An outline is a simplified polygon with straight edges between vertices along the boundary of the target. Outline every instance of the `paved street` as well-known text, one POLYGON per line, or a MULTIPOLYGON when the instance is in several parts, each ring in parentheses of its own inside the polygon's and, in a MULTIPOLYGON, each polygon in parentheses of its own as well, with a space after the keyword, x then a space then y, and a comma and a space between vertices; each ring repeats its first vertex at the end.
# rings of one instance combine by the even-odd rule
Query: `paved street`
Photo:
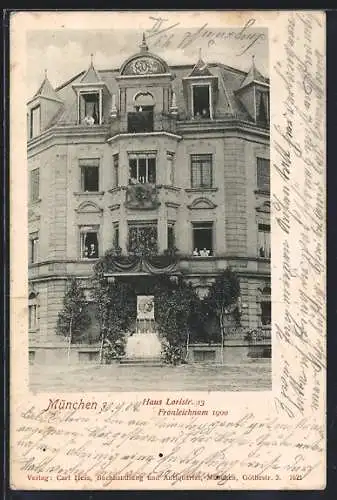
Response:
POLYGON ((252 360, 240 365, 235 364, 221 366, 196 364, 190 365, 154 367, 136 366, 125 366, 117 364, 105 365, 90 365, 50 366, 34 364, 30 366, 30 388, 35 392, 55 391, 60 392, 74 392, 123 391, 127 392, 134 391, 243 391, 271 390, 271 359, 265 360, 252 360))

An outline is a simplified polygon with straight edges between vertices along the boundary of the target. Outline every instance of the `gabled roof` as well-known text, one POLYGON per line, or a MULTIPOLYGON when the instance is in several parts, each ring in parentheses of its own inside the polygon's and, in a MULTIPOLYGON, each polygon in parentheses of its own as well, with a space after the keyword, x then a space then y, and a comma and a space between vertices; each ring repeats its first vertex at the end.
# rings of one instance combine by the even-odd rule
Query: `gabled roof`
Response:
POLYGON ((33 99, 38 98, 36 97, 41 97, 54 100, 61 102, 61 100, 51 84, 46 74, 45 73, 45 77, 37 92, 34 94, 33 99))
POLYGON ((100 77, 100 76, 94 67, 93 62, 93 60, 91 60, 91 64, 86 72, 83 76, 79 83, 82 84, 92 84, 103 83, 101 78, 100 77))
POLYGON ((245 87, 254 82, 265 84, 267 83, 267 81, 258 70, 255 65, 254 57, 253 55, 252 65, 249 71, 243 80, 241 84, 240 89, 245 87))
POLYGON ((208 67, 206 63, 202 60, 201 56, 200 54, 199 59, 193 68, 190 74, 189 73, 189 77, 206 76, 213 76, 208 67))

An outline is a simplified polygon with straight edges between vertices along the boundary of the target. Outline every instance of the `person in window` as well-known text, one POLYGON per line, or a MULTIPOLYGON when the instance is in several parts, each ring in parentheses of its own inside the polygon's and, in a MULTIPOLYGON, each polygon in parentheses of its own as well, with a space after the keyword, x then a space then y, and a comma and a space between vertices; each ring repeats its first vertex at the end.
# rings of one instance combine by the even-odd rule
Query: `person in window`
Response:
POLYGON ((97 255, 96 251, 96 247, 94 243, 91 243, 90 246, 89 253, 88 257, 91 258, 95 258, 97 255))
POLYGON ((202 111, 202 116, 203 118, 207 118, 209 117, 209 113, 207 109, 205 107, 202 111))
POLYGON ((200 250, 200 255, 201 257, 205 257, 207 256, 207 252, 206 248, 202 248, 204 249, 200 250))
POLYGON ((260 247, 259 251, 260 257, 265 257, 265 251, 263 247, 260 247))
POLYGON ((195 248, 193 251, 193 256, 199 256, 199 252, 198 248, 195 248))
POLYGON ((88 116, 85 116, 84 120, 83 120, 85 124, 86 125, 90 126, 94 125, 95 121, 94 117, 92 116, 86 115, 88 116))

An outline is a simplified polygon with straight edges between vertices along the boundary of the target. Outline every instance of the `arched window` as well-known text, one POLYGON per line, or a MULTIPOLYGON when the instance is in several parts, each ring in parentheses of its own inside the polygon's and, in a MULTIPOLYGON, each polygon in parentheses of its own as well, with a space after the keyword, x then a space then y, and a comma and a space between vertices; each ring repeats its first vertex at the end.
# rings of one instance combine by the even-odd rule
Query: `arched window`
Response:
POLYGON ((154 99, 153 95, 149 92, 140 92, 134 96, 134 103, 137 111, 147 110, 145 109, 149 108, 153 109, 155 102, 154 104, 154 99))
POLYGON ((154 128, 154 107, 155 103, 152 94, 148 92, 139 92, 134 98, 135 112, 128 113, 128 133, 142 133, 153 132, 154 128))
POLYGON ((29 330, 34 330, 38 328, 38 298, 37 294, 35 292, 31 292, 29 295, 28 304, 28 326, 29 330))

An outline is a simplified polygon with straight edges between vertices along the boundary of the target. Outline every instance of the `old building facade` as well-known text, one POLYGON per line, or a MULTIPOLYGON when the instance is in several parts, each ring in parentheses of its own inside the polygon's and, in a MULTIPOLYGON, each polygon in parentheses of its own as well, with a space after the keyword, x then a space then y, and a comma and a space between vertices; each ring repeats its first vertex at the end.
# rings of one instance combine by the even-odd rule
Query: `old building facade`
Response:
MULTIPOLYGON (((28 103, 29 235, 29 318, 30 349, 32 353, 47 350, 57 342, 55 331, 57 316, 61 308, 67 279, 76 275, 87 288, 94 262, 112 248, 123 255, 133 254, 138 247, 159 255, 177 251, 179 257, 174 270, 192 282, 201 296, 205 294, 216 274, 229 265, 239 273, 241 285, 242 326, 249 328, 270 324, 270 175, 269 152, 269 82, 257 69, 254 62, 247 73, 227 66, 222 62, 207 65, 200 57, 196 64, 169 67, 165 60, 150 52, 144 37, 139 51, 125 61, 118 70, 96 70, 92 60, 89 68, 55 90, 46 76, 39 90, 28 103)), ((111 275, 131 274, 145 277, 152 269, 143 268, 111 271, 111 275)))

